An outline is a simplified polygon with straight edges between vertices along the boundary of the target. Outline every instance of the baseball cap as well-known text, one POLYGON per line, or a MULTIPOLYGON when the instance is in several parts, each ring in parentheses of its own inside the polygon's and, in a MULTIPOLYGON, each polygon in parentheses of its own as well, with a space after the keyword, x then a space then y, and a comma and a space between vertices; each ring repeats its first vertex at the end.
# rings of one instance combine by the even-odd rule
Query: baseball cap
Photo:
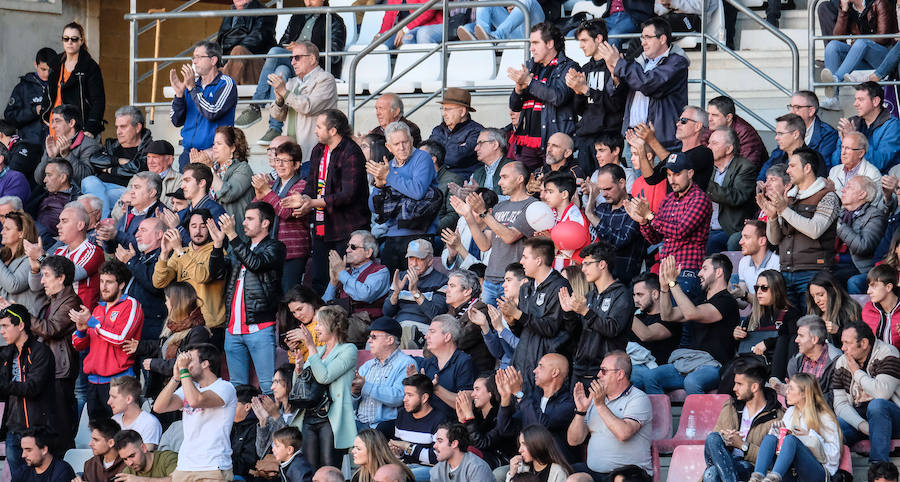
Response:
POLYGON ((413 257, 423 259, 433 256, 433 247, 429 241, 422 239, 417 239, 410 242, 406 254, 406 258, 413 257))
POLYGON ((371 323, 369 327, 369 331, 381 331, 393 336, 399 341, 402 336, 402 326, 393 318, 384 316, 379 318, 378 318, 371 323))
POLYGON ((670 155, 667 160, 665 168, 673 172, 677 173, 682 171, 686 169, 693 169, 692 164, 686 153, 682 152, 678 152, 670 155))

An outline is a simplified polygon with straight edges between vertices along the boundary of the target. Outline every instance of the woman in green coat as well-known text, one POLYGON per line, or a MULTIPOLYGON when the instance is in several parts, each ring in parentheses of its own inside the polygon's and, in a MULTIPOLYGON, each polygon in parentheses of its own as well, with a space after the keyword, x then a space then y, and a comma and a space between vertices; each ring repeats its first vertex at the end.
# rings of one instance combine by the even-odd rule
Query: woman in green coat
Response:
MULTIPOLYGON (((351 384, 356 372, 357 358, 357 349, 354 344, 346 342, 349 321, 347 312, 339 306, 326 306, 319 309, 315 315, 317 338, 325 346, 319 346, 316 353, 310 354, 303 366, 310 367, 313 376, 320 384, 327 385, 332 401, 330 408, 324 417, 308 409, 304 415, 302 430, 304 435, 303 444, 303 452, 308 461, 316 468, 324 466, 340 466, 343 456, 352 445, 357 434, 351 391, 351 384)), ((300 327, 305 346, 315 346, 311 333, 304 327, 300 327)))
MULTIPOLYGON (((249 147, 244 134, 242 130, 229 126, 222 126, 217 128, 212 149, 213 156, 211 162, 207 162, 213 173, 213 180, 211 186, 210 194, 230 215, 234 216, 236 228, 239 234, 243 234, 243 227, 244 211, 254 197, 254 190, 251 183, 253 172, 248 162, 249 154, 249 147)), ((197 157, 206 157, 199 153, 197 157)))

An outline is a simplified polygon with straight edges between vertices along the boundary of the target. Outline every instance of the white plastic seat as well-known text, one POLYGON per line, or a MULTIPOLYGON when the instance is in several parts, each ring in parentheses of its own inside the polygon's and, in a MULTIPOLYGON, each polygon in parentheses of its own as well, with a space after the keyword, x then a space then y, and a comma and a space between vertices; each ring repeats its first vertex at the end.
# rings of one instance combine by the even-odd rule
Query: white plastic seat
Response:
POLYGON ((402 45, 396 59, 393 71, 395 77, 427 55, 423 61, 414 67, 404 76, 386 88, 384 92, 401 93, 412 93, 424 83, 439 80, 441 69, 441 56, 439 51, 431 54, 420 52, 403 52, 404 50, 417 49, 432 49, 438 44, 413 44, 411 45, 402 45))
POLYGON ((288 14, 279 14, 277 17, 275 32, 275 37, 276 41, 279 41, 287 29, 292 15, 288 14))
MULTIPOLYGON (((474 85, 480 81, 490 81, 496 76, 496 64, 495 53, 491 50, 474 50, 472 51, 452 51, 449 56, 447 71, 447 87, 466 87, 474 85)), ((440 89, 442 84, 439 78, 437 81, 423 82, 421 88, 424 92, 433 92, 440 89)))
POLYGON ((86 449, 74 448, 76 449, 69 449, 64 456, 64 461, 68 463, 73 469, 76 474, 82 474, 84 471, 84 463, 93 457, 93 452, 90 448, 86 449))
POLYGON ((589 60, 582 50, 579 46, 579 42, 576 40, 565 40, 565 55, 580 65, 584 65, 589 60))
POLYGON ((511 67, 519 69, 525 62, 523 55, 523 48, 521 46, 513 48, 507 48, 502 50, 500 62, 493 79, 485 80, 478 80, 473 83, 477 88, 503 88, 507 87, 512 88, 514 85, 514 81, 510 80, 507 74, 507 69, 511 67))
POLYGON ((346 35, 345 46, 350 46, 355 44, 357 39, 358 32, 355 18, 355 14, 351 12, 342 12, 338 14, 343 21, 345 26, 346 31, 346 35))
POLYGON ((371 12, 365 12, 355 44, 360 45, 367 45, 371 43, 375 36, 380 30, 385 12, 381 11, 375 12, 369 11, 371 12))
MULTIPOLYGON (((381 45, 376 48, 373 52, 361 59, 356 71, 356 87, 355 92, 360 95, 365 89, 374 90, 382 86, 391 75, 390 58, 389 54, 380 54, 376 52, 389 50, 385 46, 381 45)), ((344 60, 341 77, 344 82, 337 83, 338 95, 347 95, 350 86, 346 83, 349 79, 350 65, 354 56, 347 56, 344 60)), ((347 50, 353 52, 358 52, 364 49, 368 45, 352 45, 347 50)))

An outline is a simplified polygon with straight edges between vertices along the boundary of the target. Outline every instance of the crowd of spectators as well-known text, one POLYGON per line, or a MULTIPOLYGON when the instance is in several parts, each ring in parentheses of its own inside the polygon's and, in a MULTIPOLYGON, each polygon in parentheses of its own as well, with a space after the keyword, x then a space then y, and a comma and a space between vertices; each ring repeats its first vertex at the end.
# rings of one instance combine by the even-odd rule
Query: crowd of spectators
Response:
MULTIPOLYGON (((440 100, 442 121, 427 134, 404 115, 402 98, 386 93, 375 102, 378 125, 356 136, 338 106, 335 78, 322 64, 323 15, 297 16, 276 46, 269 17, 227 17, 215 42, 198 42, 191 65, 171 70, 172 123, 181 128, 181 139, 155 139, 140 109, 128 105, 115 110, 115 136, 103 140, 103 75, 84 47, 84 30, 76 23, 63 27, 63 54, 41 48, 0 121, 0 336, 0 395, 5 401, 2 428, 11 480, 91 481, 175 480, 395 481, 644 481, 652 475, 651 431, 654 414, 648 393, 731 393, 706 441, 706 480, 826 480, 837 476, 842 446, 869 439, 870 480, 897 480, 890 462, 891 440, 900 434, 900 245, 897 120, 884 108, 885 89, 870 79, 855 86, 857 115, 830 126, 818 118, 819 98, 811 91, 795 92, 776 124, 776 149, 770 154, 753 126, 736 114, 734 100, 717 96, 705 106, 687 105, 687 55, 672 42, 672 23, 679 10, 640 21, 640 53, 623 57, 607 36, 629 19, 614 0, 609 17, 585 22, 574 33, 589 61, 582 67, 566 56, 562 32, 551 23, 536 23, 529 31, 532 59, 506 72, 515 85, 509 97, 512 125, 479 116, 468 90, 449 88, 440 100), (253 172, 244 127, 260 120, 264 106, 272 116, 265 138, 270 171, 253 172), (62 460, 80 426, 88 427, 93 458, 74 469, 62 460), (236 83, 258 82, 254 104, 235 121, 236 83), (292 53, 289 59, 223 61, 223 54, 292 53)), ((503 12, 488 12, 459 27, 459 38, 518 36, 503 12)), ((432 22, 424 22, 394 38, 395 45, 430 39, 432 22)), ((235 8, 262 8, 257 1, 234 1, 235 8)))

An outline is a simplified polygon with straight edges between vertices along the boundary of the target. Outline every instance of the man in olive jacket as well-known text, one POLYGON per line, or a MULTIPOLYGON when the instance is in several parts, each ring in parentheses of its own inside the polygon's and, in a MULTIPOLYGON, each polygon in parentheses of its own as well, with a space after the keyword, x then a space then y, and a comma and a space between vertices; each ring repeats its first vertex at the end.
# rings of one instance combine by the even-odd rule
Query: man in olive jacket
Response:
POLYGON ((739 250, 738 242, 746 219, 755 219, 757 210, 754 201, 757 171, 753 163, 740 155, 740 140, 732 127, 720 127, 711 133, 708 143, 714 158, 714 169, 707 188, 707 193, 713 204, 710 235, 707 244, 707 253, 721 252, 728 249, 739 250))
POLYGON ((774 422, 781 420, 784 411, 777 398, 775 391, 765 386, 769 370, 760 362, 751 358, 739 358, 733 363, 734 375, 734 396, 724 403, 713 432, 708 435, 705 442, 705 456, 708 465, 704 474, 703 480, 747 480, 753 470, 760 444, 774 422), (746 433, 742 428, 742 419, 745 415, 752 420, 746 433))

